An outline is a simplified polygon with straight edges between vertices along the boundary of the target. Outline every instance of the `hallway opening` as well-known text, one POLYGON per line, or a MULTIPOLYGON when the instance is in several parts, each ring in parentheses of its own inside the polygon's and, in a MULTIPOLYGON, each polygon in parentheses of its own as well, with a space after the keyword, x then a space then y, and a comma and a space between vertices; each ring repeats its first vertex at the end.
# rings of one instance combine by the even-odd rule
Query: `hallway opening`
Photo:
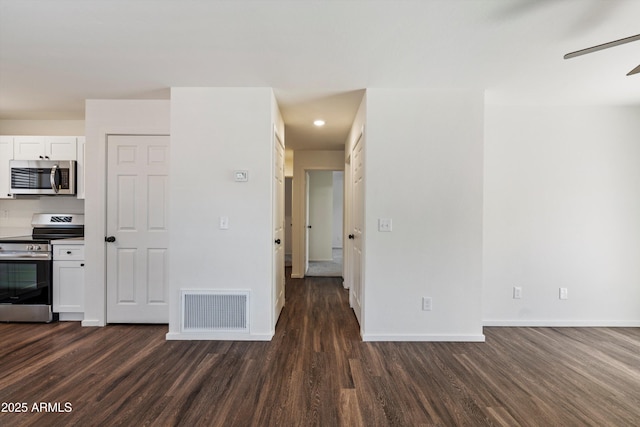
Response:
POLYGON ((344 171, 315 170, 306 172, 307 181, 306 192, 307 218, 306 223, 307 242, 306 251, 307 267, 304 276, 315 277, 343 277, 343 237, 344 231, 343 227, 344 209, 344 171))

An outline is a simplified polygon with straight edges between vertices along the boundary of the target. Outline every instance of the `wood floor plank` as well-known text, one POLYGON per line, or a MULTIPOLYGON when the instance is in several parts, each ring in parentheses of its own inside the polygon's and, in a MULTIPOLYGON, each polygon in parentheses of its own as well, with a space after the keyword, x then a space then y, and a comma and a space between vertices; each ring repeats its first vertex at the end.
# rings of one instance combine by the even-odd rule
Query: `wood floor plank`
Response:
POLYGON ((84 328, 73 322, 45 324, 0 324, 0 392, 0 402, 25 402, 30 406, 27 413, 0 412, 0 426, 7 426, 278 426, 493 426, 637 426, 640 419, 640 328, 485 328, 486 343, 362 343, 359 328, 348 302, 348 293, 337 278, 287 279, 286 287, 287 299, 272 342, 165 341, 166 325, 115 325, 102 328, 84 328), (36 412, 41 401, 50 411, 36 412), (67 402, 73 406, 71 412, 63 412, 67 402))

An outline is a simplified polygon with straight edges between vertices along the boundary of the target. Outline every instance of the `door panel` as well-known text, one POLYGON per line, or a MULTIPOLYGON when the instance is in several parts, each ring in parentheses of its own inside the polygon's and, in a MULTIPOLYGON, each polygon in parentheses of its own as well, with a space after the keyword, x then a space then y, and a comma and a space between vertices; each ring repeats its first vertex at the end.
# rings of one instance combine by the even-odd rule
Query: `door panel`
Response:
POLYGON ((115 242, 107 243, 107 323, 168 323, 168 214, 169 136, 111 135, 108 139, 107 162, 108 166, 107 191, 107 236, 115 236, 115 242))
POLYGON ((136 231, 135 199, 137 191, 136 186, 136 176, 118 176, 117 194, 116 200, 118 212, 118 215, 116 219, 117 231, 136 231))
POLYGON ((363 293, 362 266, 362 255, 364 231, 364 184, 363 135, 361 135, 353 148, 351 157, 352 177, 352 218, 353 224, 352 255, 351 259, 352 267, 350 294, 350 303, 361 326, 362 326, 362 297, 363 293))
POLYGON ((147 182, 149 206, 148 213, 148 229, 155 231, 166 231, 167 227, 166 220, 166 214, 169 208, 165 205, 167 201, 166 194, 168 194, 168 187, 167 176, 148 176, 147 182))
POLYGON ((127 248, 117 248, 117 273, 117 289, 116 302, 119 304, 132 304, 136 302, 135 287, 137 273, 136 270, 136 258, 137 252, 135 249, 127 248))
POLYGON ((285 206, 285 175, 284 171, 285 161, 285 148, 283 143, 274 131, 274 179, 273 183, 274 235, 274 315, 273 323, 274 327, 285 302, 285 218, 284 212, 285 206))
POLYGON ((148 268, 147 269, 147 284, 148 300, 149 304, 161 304, 165 302, 167 291, 166 285, 168 284, 167 270, 168 260, 167 253, 169 252, 165 249, 157 249, 149 248, 147 251, 148 268))

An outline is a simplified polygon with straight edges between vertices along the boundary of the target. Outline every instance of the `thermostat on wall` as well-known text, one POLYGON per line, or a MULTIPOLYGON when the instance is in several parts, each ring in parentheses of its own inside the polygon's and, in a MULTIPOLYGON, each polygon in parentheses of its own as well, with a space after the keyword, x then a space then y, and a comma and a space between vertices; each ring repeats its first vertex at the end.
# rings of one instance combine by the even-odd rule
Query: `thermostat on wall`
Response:
POLYGON ((234 173, 234 178, 236 182, 247 182, 248 180, 248 171, 244 170, 236 170, 234 173))

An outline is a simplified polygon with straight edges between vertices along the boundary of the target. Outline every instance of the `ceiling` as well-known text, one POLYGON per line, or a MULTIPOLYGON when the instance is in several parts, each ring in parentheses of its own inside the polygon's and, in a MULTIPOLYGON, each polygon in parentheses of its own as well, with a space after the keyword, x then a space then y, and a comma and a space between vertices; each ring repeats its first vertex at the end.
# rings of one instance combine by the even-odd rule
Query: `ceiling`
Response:
POLYGON ((465 88, 485 90, 488 104, 546 104, 640 105, 640 75, 626 76, 640 61, 640 41, 569 60, 562 59, 565 53, 640 33, 640 0, 519 0, 325 1, 99 0, 0 0, 0 119, 84 119, 84 99, 142 99, 169 98, 171 87, 273 87, 286 123, 286 145, 293 149, 341 149, 365 88, 465 88), (312 126, 314 118, 323 118, 327 124, 322 129, 312 126))

